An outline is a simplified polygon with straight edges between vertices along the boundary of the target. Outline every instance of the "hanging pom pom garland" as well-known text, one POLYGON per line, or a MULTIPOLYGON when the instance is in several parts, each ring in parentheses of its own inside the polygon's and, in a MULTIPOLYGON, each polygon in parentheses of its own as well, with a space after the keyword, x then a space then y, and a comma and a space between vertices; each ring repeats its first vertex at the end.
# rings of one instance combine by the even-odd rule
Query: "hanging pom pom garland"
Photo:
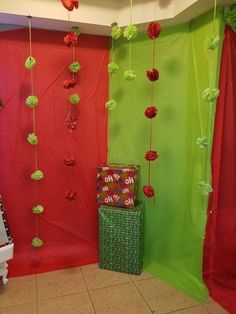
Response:
POLYGON ((129 42, 129 59, 128 70, 125 70, 123 76, 124 79, 128 81, 131 81, 135 79, 136 77, 136 76, 135 72, 131 69, 132 53, 132 40, 136 38, 137 36, 138 30, 136 26, 132 24, 132 7, 133 5, 132 0, 130 0, 130 25, 126 26, 123 33, 124 38, 126 38, 129 42))
MULTIPOLYGON (((153 133, 152 126, 152 120, 156 117, 158 113, 158 108, 154 105, 154 91, 155 83, 159 78, 159 72, 155 66, 156 52, 156 41, 161 31, 161 25, 157 22, 151 22, 148 26, 147 31, 147 35, 152 41, 153 46, 152 49, 152 69, 146 71, 146 78, 150 81, 151 85, 151 105, 145 109, 144 115, 150 120, 149 133, 149 150, 145 154, 144 158, 148 161, 148 184, 144 185, 143 190, 144 195, 149 198, 155 197, 155 193, 154 189, 151 184, 151 163, 158 159, 159 155, 156 151, 152 149, 153 144, 152 141, 153 136, 152 131, 153 133)), ((156 0, 155 2, 155 12, 156 10, 156 0)))
MULTIPOLYGON (((64 88, 69 91, 72 90, 73 92, 68 95, 69 111, 65 120, 65 124, 71 136, 73 132, 77 129, 78 123, 78 106, 80 102, 80 98, 79 94, 75 91, 78 81, 78 73, 81 68, 80 64, 75 58, 76 47, 80 33, 79 27, 73 26, 71 30, 68 34, 64 36, 64 44, 72 50, 72 63, 68 66, 69 78, 65 79, 62 84, 64 88)), ((64 165, 69 168, 70 174, 70 185, 74 185, 74 169, 76 165, 76 156, 66 155, 64 159, 64 165)), ((69 13, 75 8, 77 9, 79 5, 79 1, 68 1, 62 0, 63 5, 68 11, 68 21, 70 20, 69 13)), ((78 198, 77 192, 71 186, 64 194, 65 200, 72 201, 78 198)))
POLYGON ((208 174, 209 160, 209 154, 210 152, 208 148, 212 135, 208 132, 211 130, 210 126, 213 122, 214 110, 212 107, 215 104, 220 93, 219 89, 215 86, 214 71, 216 67, 215 61, 217 56, 215 54, 220 45, 220 38, 216 31, 216 11, 217 5, 216 0, 214 0, 214 7, 212 27, 212 32, 211 36, 206 39, 206 48, 210 55, 210 72, 211 74, 209 82, 209 86, 202 93, 202 98, 208 107, 208 111, 206 125, 205 134, 197 138, 196 143, 197 147, 201 150, 201 158, 204 162, 203 166, 202 164, 203 179, 197 184, 201 194, 205 197, 209 195, 213 190, 210 183, 206 181, 208 180, 207 176, 208 174))
MULTIPOLYGON (((33 70, 36 65, 36 59, 32 55, 32 39, 31 16, 28 16, 29 41, 29 49, 30 55, 26 59, 24 65, 26 69, 30 71, 31 95, 27 97, 26 101, 26 105, 32 110, 32 116, 33 132, 28 135, 27 139, 28 143, 34 147, 34 151, 35 171, 31 175, 31 180, 38 181, 44 178, 43 172, 40 170, 38 170, 38 147, 37 145, 39 141, 38 137, 36 133, 36 107, 39 101, 38 97, 34 95, 33 72, 33 70)), ((35 237, 33 238, 31 243, 33 247, 37 248, 43 246, 43 241, 39 238, 38 221, 38 217, 44 210, 43 205, 35 205, 32 209, 32 213, 35 214, 35 237)), ((33 184, 38 184, 37 181, 33 184)), ((37 185, 37 190, 39 187, 37 185)))
POLYGON ((108 69, 110 86, 109 91, 110 89, 110 98, 105 104, 105 108, 110 111, 116 107, 117 103, 112 97, 113 93, 113 81, 112 76, 118 72, 119 71, 119 67, 114 61, 114 40, 116 40, 120 37, 122 33, 121 29, 115 21, 111 26, 111 61, 108 65, 108 69))

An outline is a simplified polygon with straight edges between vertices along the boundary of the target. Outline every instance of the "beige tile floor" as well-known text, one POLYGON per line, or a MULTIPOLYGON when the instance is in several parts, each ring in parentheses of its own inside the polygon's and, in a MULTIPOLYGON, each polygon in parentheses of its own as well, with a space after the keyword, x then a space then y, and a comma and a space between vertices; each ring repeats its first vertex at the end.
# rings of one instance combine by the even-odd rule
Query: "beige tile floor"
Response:
POLYGON ((63 270, 47 273, 10 279, 7 287, 0 287, 0 314, 88 314, 92 313, 105 314, 144 314, 148 313, 163 314, 167 313, 180 314, 222 314, 227 312, 211 299, 203 304, 199 304, 161 281, 157 278, 153 278, 150 274, 144 272, 139 276, 133 276, 99 269, 96 264, 63 270))

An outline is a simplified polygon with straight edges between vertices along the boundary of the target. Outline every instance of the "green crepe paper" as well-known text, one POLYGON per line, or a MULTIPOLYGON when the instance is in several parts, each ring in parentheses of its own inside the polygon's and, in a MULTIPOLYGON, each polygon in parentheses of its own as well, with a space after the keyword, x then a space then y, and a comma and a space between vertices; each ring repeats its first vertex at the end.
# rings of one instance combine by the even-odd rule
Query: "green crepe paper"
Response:
POLYGON ((69 70, 74 73, 77 73, 81 68, 81 67, 80 63, 76 61, 77 62, 73 62, 69 67, 69 70))
POLYGON ((34 67, 36 63, 36 61, 34 57, 30 56, 28 57, 27 58, 25 62, 25 68, 30 69, 28 70, 32 70, 34 67))
POLYGON ((80 31, 79 27, 75 26, 72 27, 72 32, 76 33, 78 37, 80 35, 80 31))
POLYGON ((43 242, 40 238, 36 237, 32 239, 32 243, 31 243, 33 247, 37 247, 35 248, 40 247, 43 245, 43 242))
POLYGON ((210 184, 204 181, 200 181, 202 182, 199 182, 198 186, 202 195, 204 196, 208 196, 213 190, 210 184))
POLYGON ((208 144, 208 139, 204 136, 205 137, 201 137, 197 138, 196 144, 200 149, 204 149, 208 147, 209 143, 208 144))
POLYGON ((126 80, 130 81, 135 79, 136 77, 136 75, 133 70, 126 70, 123 75, 123 78, 126 80))
POLYGON ((109 63, 108 66, 108 72, 112 74, 115 73, 117 73, 119 69, 119 66, 115 63, 111 62, 113 63, 109 63))
MULTIPOLYGON (((202 179, 202 173, 206 174, 206 181, 211 182, 211 167, 210 162, 214 114, 215 106, 207 106, 203 100, 201 93, 210 83, 209 78, 213 78, 212 84, 218 87, 218 75, 221 47, 212 53, 204 48, 206 39, 212 32, 212 10, 188 23, 163 29, 156 43, 157 55, 157 67, 162 75, 155 89, 154 101, 160 112, 158 119, 153 119, 152 123, 153 135, 153 146, 162 156, 151 168, 152 185, 156 191, 157 199, 147 199, 141 191, 148 175, 148 165, 143 156, 147 149, 149 132, 149 124, 144 115, 145 108, 150 105, 151 90, 150 83, 146 77, 146 70, 150 68, 150 59, 153 43, 144 32, 139 34, 136 40, 132 42, 132 60, 135 60, 135 71, 137 78, 131 85, 123 80, 123 72, 119 71, 116 75, 112 76, 112 95, 116 95, 116 99, 119 104, 115 110, 115 114, 109 115, 109 163, 132 164, 140 164, 142 172, 140 177, 138 199, 145 202, 145 222, 144 239, 145 243, 144 270, 148 271, 200 302, 206 300, 208 296, 208 291, 202 279, 202 257, 205 232, 208 198, 201 195, 198 188, 198 184, 202 179), (204 152, 204 156, 208 155, 208 160, 202 160, 202 151, 196 146, 196 140, 202 133, 207 137, 209 144, 204 152), (211 112, 209 127, 206 134, 206 123, 210 108, 211 112), (215 66, 212 73, 209 66, 212 62, 215 66)), ((129 59, 129 49, 130 43, 122 37, 116 44, 113 57, 122 69, 126 69, 129 59)), ((217 34, 223 39, 222 9, 218 8, 217 13, 215 28, 217 34)))
POLYGON ((30 144, 34 145, 38 144, 38 137, 34 134, 36 133, 32 133, 28 134, 28 135, 27 139, 30 144))
POLYGON ((38 100, 37 96, 31 95, 32 96, 28 96, 26 100, 26 104, 31 108, 37 106, 38 102, 38 100))
POLYGON ((126 40, 131 40, 135 38, 137 35, 138 30, 136 26, 134 25, 128 25, 124 30, 123 34, 124 38, 128 39, 126 40))
POLYGON ((232 27, 236 27, 236 6, 235 4, 230 8, 226 9, 225 16, 226 23, 230 25, 232 27))
POLYGON ((74 93, 75 94, 70 95, 69 100, 72 104, 78 104, 80 102, 80 98, 78 94, 74 93))
POLYGON ((37 205, 32 208, 32 212, 35 214, 40 214, 44 211, 44 207, 43 206, 38 204, 39 205, 37 205))
POLYGON ((112 23, 111 37, 116 40, 117 39, 121 36, 122 33, 121 28, 116 24, 118 23, 114 23, 113 25, 112 23))
POLYGON ((219 47, 220 43, 220 38, 217 34, 216 36, 208 37, 207 39, 206 48, 210 50, 214 50, 219 47))
POLYGON ((203 91, 202 96, 204 101, 207 102, 214 102, 219 95, 219 89, 214 87, 211 87, 207 88, 203 91))
POLYGON ((116 100, 113 99, 109 99, 111 100, 107 101, 105 105, 106 109, 110 110, 114 109, 117 105, 117 104, 116 100))
POLYGON ((40 170, 36 170, 35 172, 31 174, 31 179, 39 181, 38 180, 44 179, 43 178, 44 176, 42 171, 40 170))

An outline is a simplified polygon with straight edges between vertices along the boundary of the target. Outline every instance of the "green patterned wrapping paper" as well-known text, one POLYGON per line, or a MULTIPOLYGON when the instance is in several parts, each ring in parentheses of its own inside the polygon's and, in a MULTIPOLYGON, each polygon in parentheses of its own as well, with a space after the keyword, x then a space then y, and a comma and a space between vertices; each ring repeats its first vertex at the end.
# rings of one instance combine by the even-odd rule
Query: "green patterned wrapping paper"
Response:
POLYGON ((132 274, 137 275, 141 274, 143 263, 143 222, 144 216, 143 211, 144 207, 142 202, 138 202, 137 206, 132 209, 125 210, 124 208, 119 208, 111 206, 102 205, 99 209, 99 268, 132 274))

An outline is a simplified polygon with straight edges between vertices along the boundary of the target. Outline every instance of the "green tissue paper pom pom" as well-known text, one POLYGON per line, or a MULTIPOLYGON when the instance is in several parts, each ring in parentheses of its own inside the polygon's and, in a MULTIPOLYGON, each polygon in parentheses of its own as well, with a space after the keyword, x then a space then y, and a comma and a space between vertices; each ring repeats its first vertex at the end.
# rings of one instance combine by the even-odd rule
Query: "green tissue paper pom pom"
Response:
POLYGON ((28 96, 26 100, 26 104, 31 108, 37 106, 38 102, 38 100, 37 96, 31 95, 32 96, 28 96))
POLYGON ((32 208, 32 212, 35 214, 40 214, 44 211, 44 207, 43 206, 38 204, 39 205, 37 205, 32 208))
POLYGON ((42 171, 40 170, 36 170, 35 172, 31 174, 31 179, 38 181, 39 180, 43 179, 44 176, 42 171))
POLYGON ((220 42, 220 38, 217 34, 216 36, 214 36, 207 38, 206 48, 210 50, 214 50, 219 47, 220 42))
POLYGON ((135 38, 137 35, 137 31, 138 31, 136 26, 134 25, 128 25, 124 30, 123 35, 127 40, 131 40, 135 38))
POLYGON ((43 242, 40 238, 36 237, 32 239, 32 243, 31 243, 33 247, 41 247, 43 244, 43 242))
POLYGON ((113 23, 112 25, 111 36, 113 39, 118 39, 121 35, 122 33, 121 28, 116 24, 118 23, 113 23))
POLYGON ((236 5, 235 3, 232 7, 225 10, 225 17, 226 23, 230 25, 232 27, 236 27, 236 5))
POLYGON ((136 77, 136 73, 135 75, 134 71, 130 70, 126 70, 123 75, 123 78, 126 80, 130 81, 135 79, 136 77))
POLYGON ((105 107, 106 105, 106 109, 111 110, 115 108, 117 104, 117 103, 114 99, 110 99, 110 100, 106 102, 105 107))
POLYGON ((69 67, 69 70, 74 73, 77 73, 81 68, 81 64, 80 66, 79 62, 75 61, 77 62, 73 62, 69 67))
POLYGON ((27 58, 25 62, 25 68, 30 69, 28 70, 32 70, 34 67, 36 63, 36 61, 34 57, 30 56, 28 57, 27 58))
POLYGON ((74 93, 75 94, 70 95, 69 100, 72 104, 78 104, 80 102, 80 98, 78 94, 74 93))
POLYGON ((78 26, 72 26, 72 32, 76 33, 78 37, 80 34, 80 30, 78 26))
POLYGON ((203 92, 202 96, 204 101, 209 102, 214 102, 219 95, 219 90, 218 88, 210 87, 206 89, 203 92))
POLYGON ((115 73, 117 73, 119 69, 119 66, 115 63, 109 63, 108 66, 108 72, 112 74, 115 73))
POLYGON ((197 138, 196 144, 200 149, 204 149, 208 147, 208 139, 204 136, 205 137, 201 137, 197 138))
POLYGON ((30 144, 34 145, 38 144, 38 137, 34 134, 36 133, 32 133, 28 134, 28 135, 27 139, 30 144))
POLYGON ((210 184, 204 181, 200 181, 202 182, 199 182, 198 186, 202 195, 204 196, 208 196, 213 190, 210 184))

